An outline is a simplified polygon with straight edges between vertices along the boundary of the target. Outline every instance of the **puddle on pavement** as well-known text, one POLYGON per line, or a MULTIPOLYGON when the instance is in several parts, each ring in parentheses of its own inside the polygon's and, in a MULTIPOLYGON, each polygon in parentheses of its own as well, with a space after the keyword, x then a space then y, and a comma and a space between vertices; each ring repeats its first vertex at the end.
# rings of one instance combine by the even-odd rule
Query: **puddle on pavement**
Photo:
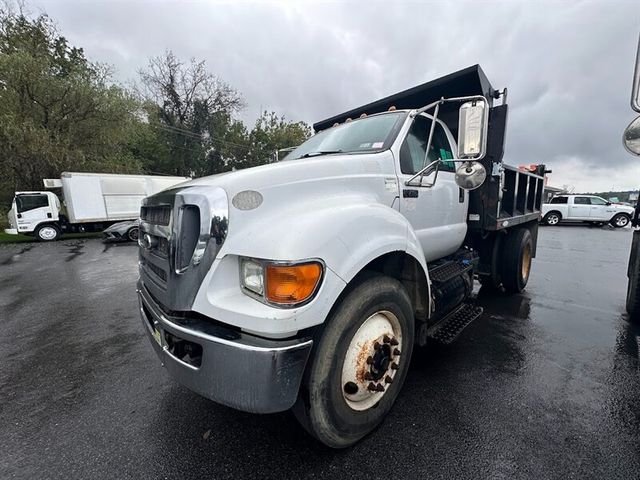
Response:
POLYGON ((2 265, 8 265, 13 263, 17 261, 23 254, 27 252, 33 248, 33 245, 29 245, 24 247, 23 247, 19 252, 6 259, 2 262, 2 265))
POLYGON ((65 260, 66 262, 70 262, 79 256, 86 253, 82 251, 84 247, 84 241, 80 241, 75 243, 68 243, 64 245, 71 248, 67 251, 71 254, 65 260))

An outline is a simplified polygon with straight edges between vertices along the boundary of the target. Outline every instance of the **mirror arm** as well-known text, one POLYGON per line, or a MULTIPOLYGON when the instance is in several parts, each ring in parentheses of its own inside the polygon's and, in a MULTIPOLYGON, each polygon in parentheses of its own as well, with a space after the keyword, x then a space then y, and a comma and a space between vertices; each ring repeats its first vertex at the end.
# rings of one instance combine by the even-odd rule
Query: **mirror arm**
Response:
MULTIPOLYGON (((426 171, 430 170, 434 165, 438 164, 441 160, 439 159, 437 160, 432 162, 413 175, 409 180, 405 181, 405 186, 410 186, 411 184, 416 178, 421 177, 421 180, 424 175, 425 175, 426 171)), ((420 184, 416 185, 414 186, 419 186, 420 184)))

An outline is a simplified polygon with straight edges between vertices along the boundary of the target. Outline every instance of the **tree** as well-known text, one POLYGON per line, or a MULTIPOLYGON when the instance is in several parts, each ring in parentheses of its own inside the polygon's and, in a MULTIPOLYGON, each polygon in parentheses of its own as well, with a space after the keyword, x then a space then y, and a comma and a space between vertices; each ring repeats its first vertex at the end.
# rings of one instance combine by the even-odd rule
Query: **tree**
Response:
MULTIPOLYGON (((233 125, 232 115, 245 106, 239 93, 217 77, 206 70, 205 62, 192 59, 187 64, 181 61, 170 51, 166 51, 164 55, 152 58, 147 68, 139 72, 141 84, 137 90, 145 102, 145 109, 150 127, 155 130, 158 143, 163 146, 156 156, 147 160, 146 169, 169 172, 178 175, 192 175, 199 176, 210 173, 212 161, 216 161, 215 151, 219 149, 227 132, 233 125)), ((222 158, 222 153, 218 152, 217 156, 222 158)))
POLYGON ((51 19, 44 14, 32 19, 22 12, 15 13, 6 9, 0 10, 0 170, 2 174, 0 191, 10 191, 14 189, 42 189, 42 178, 58 176, 64 170, 123 172, 140 171, 140 162, 128 147, 132 124, 137 122, 135 114, 139 107, 131 94, 110 82, 111 73, 109 67, 88 61, 82 49, 69 45, 67 39, 59 34, 51 19))
POLYGON ((251 148, 245 160, 239 164, 240 168, 259 165, 270 162, 275 160, 275 151, 282 149, 297 146, 305 141, 311 135, 312 131, 311 127, 307 124, 303 122, 294 122, 286 121, 285 116, 279 116, 274 112, 269 112, 265 111, 257 120, 254 127, 249 134, 249 143, 251 148))

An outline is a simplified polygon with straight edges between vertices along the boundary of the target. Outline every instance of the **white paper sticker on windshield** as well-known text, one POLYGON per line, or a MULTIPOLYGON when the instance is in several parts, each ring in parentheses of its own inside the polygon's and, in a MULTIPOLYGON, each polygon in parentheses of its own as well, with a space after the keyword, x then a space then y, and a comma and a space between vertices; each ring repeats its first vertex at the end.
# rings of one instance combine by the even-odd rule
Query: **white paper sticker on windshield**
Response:
POLYGON ((359 148, 370 148, 371 144, 370 142, 368 143, 363 143, 359 145, 359 148))
POLYGON ((382 148, 382 147, 384 143, 385 142, 376 142, 372 144, 372 148, 382 148))

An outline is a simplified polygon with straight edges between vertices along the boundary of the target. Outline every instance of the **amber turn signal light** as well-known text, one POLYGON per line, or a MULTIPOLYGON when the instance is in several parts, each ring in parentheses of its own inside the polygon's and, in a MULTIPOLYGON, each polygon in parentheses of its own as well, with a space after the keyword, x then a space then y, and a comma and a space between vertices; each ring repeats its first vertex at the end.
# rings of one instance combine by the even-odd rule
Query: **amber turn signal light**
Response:
POLYGON ((309 299, 315 292, 322 276, 322 265, 316 262, 293 265, 285 265, 271 264, 266 266, 266 281, 265 296, 266 300, 275 303, 289 305, 293 305, 301 303, 309 299))

